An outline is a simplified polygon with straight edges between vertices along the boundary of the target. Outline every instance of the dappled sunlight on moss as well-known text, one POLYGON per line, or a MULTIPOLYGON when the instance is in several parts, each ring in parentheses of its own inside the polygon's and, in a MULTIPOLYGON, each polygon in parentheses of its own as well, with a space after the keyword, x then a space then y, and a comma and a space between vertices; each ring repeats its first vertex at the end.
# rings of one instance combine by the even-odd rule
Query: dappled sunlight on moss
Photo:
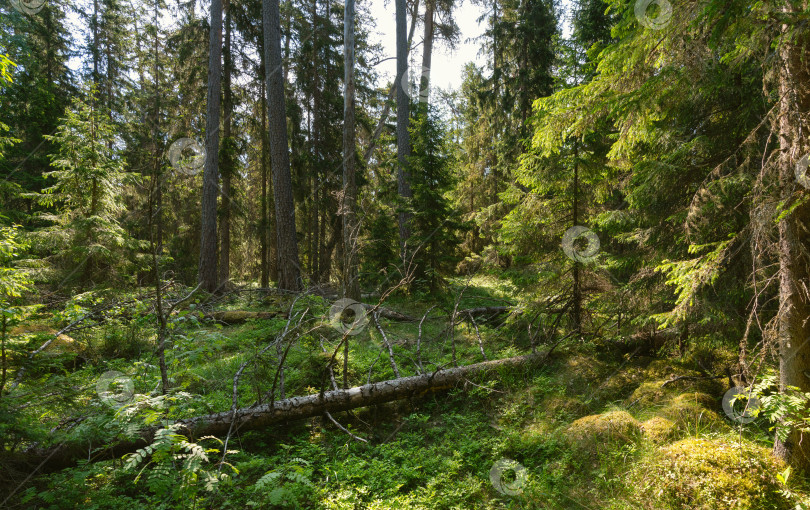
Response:
POLYGON ((660 444, 672 439, 677 433, 678 428, 674 422, 662 417, 657 416, 647 420, 642 423, 641 427, 644 437, 655 443, 660 444))
POLYGON ((580 448, 591 450, 607 443, 629 443, 638 438, 641 432, 641 424, 626 411, 617 410, 601 414, 587 416, 574 421, 565 431, 565 435, 568 441, 580 448))
POLYGON ((728 430, 728 422, 711 408, 717 405, 715 399, 704 393, 694 392, 696 393, 683 393, 670 400, 660 412, 663 416, 673 421, 681 428, 693 434, 712 431, 717 432, 728 430))
POLYGON ((784 469, 784 465, 772 457, 769 449, 746 442, 741 444, 724 439, 687 438, 676 443, 658 448, 644 461, 636 465, 630 476, 628 486, 633 488, 640 508, 649 509, 673 508, 699 510, 728 509, 785 509, 791 507, 783 496, 778 493, 779 485, 774 475, 784 469))

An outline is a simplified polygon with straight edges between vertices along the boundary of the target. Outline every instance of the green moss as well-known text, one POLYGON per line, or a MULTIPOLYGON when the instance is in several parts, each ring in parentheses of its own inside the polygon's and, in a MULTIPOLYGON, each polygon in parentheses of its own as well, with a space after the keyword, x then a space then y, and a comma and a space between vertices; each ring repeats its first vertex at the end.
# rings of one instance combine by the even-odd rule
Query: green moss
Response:
POLYGON ((626 411, 617 410, 602 414, 586 416, 575 421, 565 430, 565 437, 571 444, 587 450, 598 450, 600 445, 617 443, 624 444, 635 441, 641 433, 641 424, 626 411))
POLYGON ((671 399, 661 410, 661 415, 673 421, 681 429, 695 434, 709 431, 720 432, 728 429, 728 422, 712 409, 717 404, 714 398, 704 393, 694 392, 680 394, 671 399))
POLYGON ((657 444, 662 444, 672 439, 678 433, 678 427, 674 422, 665 418, 659 416, 655 416, 642 423, 641 428, 645 437, 657 444))
POLYGON ((779 492, 779 485, 774 475, 785 467, 772 457, 768 449, 746 442, 741 444, 721 439, 688 438, 667 446, 663 446, 654 451, 648 460, 637 465, 629 478, 629 485, 644 508, 671 508, 697 510, 732 509, 787 509, 790 505, 779 492))

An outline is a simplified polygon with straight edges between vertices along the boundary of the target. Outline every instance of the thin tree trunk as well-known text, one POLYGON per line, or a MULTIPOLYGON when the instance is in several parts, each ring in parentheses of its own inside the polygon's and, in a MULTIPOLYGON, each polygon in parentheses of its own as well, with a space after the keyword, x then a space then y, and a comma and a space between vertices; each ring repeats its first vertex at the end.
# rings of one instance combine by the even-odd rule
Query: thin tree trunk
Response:
POLYGON ((434 33, 434 20, 435 0, 427 0, 425 6, 426 8, 424 22, 424 36, 422 66, 419 93, 419 102, 429 103, 429 95, 430 79, 434 33))
POLYGON ((355 138, 355 82, 354 77, 355 55, 355 4, 354 0, 346 0, 344 18, 344 108, 343 151, 343 188, 341 210, 343 221, 343 296, 360 301, 360 289, 357 277, 357 242, 358 236, 356 210, 356 200, 357 188, 355 178, 356 149, 355 138))
MULTIPOLYGON (((380 118, 369 142, 369 145, 364 154, 364 161, 367 165, 376 147, 376 144, 386 124, 390 111, 391 106, 398 89, 396 80, 389 90, 388 97, 384 104, 380 118)), ((409 49, 414 36, 419 3, 419 0, 415 0, 413 6, 413 11, 408 38, 409 49)))
POLYGON ((263 0, 264 52, 268 102, 269 131, 277 239, 279 277, 277 286, 281 289, 297 291, 302 289, 298 251, 294 205, 291 180, 286 117, 285 95, 282 71, 279 16, 279 0, 263 0))
MULTIPOLYGON (((580 277, 580 262, 575 260, 573 271, 573 304, 574 326, 577 336, 581 336, 582 331, 581 326, 581 313, 582 297, 580 277)), ((573 226, 578 225, 579 215, 578 193, 579 183, 578 146, 578 141, 574 139, 574 169, 573 192, 573 226)))
MULTIPOLYGON (((408 128, 409 122, 409 98, 404 88, 403 82, 407 72, 408 58, 406 11, 406 0, 395 0, 396 8, 396 16, 397 88, 397 149, 398 171, 397 175, 398 193, 402 201, 401 207, 405 208, 412 197, 412 191, 410 185, 409 159, 411 151, 408 128)), ((402 257, 406 257, 406 244, 411 232, 410 226, 411 216, 407 211, 401 210, 398 215, 400 244, 400 253, 402 257)))
MULTIPOLYGON (((159 142, 160 98, 159 87, 160 89, 159 74, 159 53, 160 49, 158 31, 159 0, 156 0, 154 16, 155 36, 153 51, 154 64, 153 68, 154 82, 155 106, 152 131, 154 148, 153 156, 154 158, 154 175, 158 176, 159 180, 158 182, 162 184, 162 176, 161 159, 162 153, 159 142)), ((154 201, 155 203, 154 217, 155 229, 155 243, 157 252, 159 255, 163 253, 163 216, 162 212, 163 196, 163 185, 158 185, 155 191, 154 201)))
POLYGON ((201 236, 198 279, 203 290, 213 292, 217 290, 217 216, 219 133, 221 80, 222 28, 222 0, 211 0, 211 23, 209 41, 209 60, 206 128, 206 156, 203 177, 203 184, 201 212, 201 236))
POLYGON ((264 79, 260 85, 261 98, 260 102, 261 110, 261 202, 260 229, 260 249, 261 271, 260 280, 262 288, 269 288, 268 242, 269 220, 268 215, 267 171, 268 167, 267 154, 267 111, 264 79))

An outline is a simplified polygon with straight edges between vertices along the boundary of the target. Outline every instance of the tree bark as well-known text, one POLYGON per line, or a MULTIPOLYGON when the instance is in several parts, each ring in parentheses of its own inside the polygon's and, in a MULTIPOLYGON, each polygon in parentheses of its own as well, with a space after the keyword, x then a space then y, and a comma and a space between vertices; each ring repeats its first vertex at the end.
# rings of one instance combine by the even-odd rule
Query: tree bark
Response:
MULTIPOLYGON (((411 149, 408 129, 409 121, 409 98, 403 86, 407 72, 408 62, 408 50, 406 28, 406 0, 395 0, 396 8, 396 16, 397 90, 397 152, 398 168, 397 179, 399 196, 402 201, 401 208, 407 207, 408 203, 412 197, 412 191, 410 185, 410 173, 408 168, 411 149)), ((398 215, 400 244, 400 255, 405 258, 406 244, 411 232, 410 226, 411 216, 407 211, 401 209, 398 215)))
POLYGON ((282 68, 280 40, 279 0, 263 0, 264 52, 268 102, 269 132, 276 225, 279 275, 278 280, 278 287, 284 290, 299 291, 302 287, 297 240, 294 203, 292 192, 286 117, 285 95, 282 68))
POLYGON ((355 0, 345 0, 344 23, 344 118, 343 141, 343 187, 341 211, 343 222, 343 253, 344 257, 343 272, 343 296, 360 301, 360 290, 357 275, 357 253, 358 225, 356 215, 356 201, 357 189, 355 177, 356 171, 355 114, 355 82, 354 77, 355 55, 355 0))
POLYGON ((260 218, 260 278, 261 288, 269 288, 268 240, 269 224, 267 199, 268 195, 267 190, 267 171, 268 167, 267 154, 267 113, 265 87, 264 79, 262 80, 260 88, 261 98, 260 106, 261 124, 261 198, 260 205, 261 209, 260 218))
POLYGON ((221 81, 222 27, 222 0, 211 0, 211 22, 209 38, 209 57, 206 132, 206 156, 203 177, 203 185, 201 205, 201 236, 198 279, 202 289, 211 292, 217 291, 217 212, 219 133, 221 81))
POLYGON ((223 125, 224 155, 222 164, 221 215, 220 237, 219 282, 220 289, 228 289, 230 274, 230 251, 232 178, 234 171, 234 158, 232 132, 233 99, 231 82, 233 70, 231 47, 231 17, 230 0, 224 0, 225 17, 224 67, 223 86, 224 84, 223 103, 224 114, 223 125))
POLYGON ((425 5, 426 9, 425 13, 424 24, 423 54, 419 93, 419 98, 420 102, 429 103, 430 70, 432 59, 432 54, 434 35, 434 22, 433 22, 435 7, 435 0, 427 0, 425 5))
MULTIPOLYGON (((581 336, 582 332, 581 310, 582 300, 582 291, 580 277, 580 271, 581 265, 579 261, 575 260, 573 270, 573 310, 574 326, 577 336, 581 336)), ((579 205, 578 201, 579 181, 578 141, 574 139, 574 168, 573 191, 573 215, 572 226, 577 226, 579 219, 579 205)))
MULTIPOLYGON (((804 202, 782 218, 778 224, 780 279, 780 299, 778 333, 780 364, 780 388, 783 392, 788 386, 798 387, 802 392, 810 392, 810 379, 803 374, 810 368, 810 298, 806 284, 810 278, 810 259, 807 249, 810 244, 808 229, 810 225, 810 205, 804 202)), ((785 207, 801 199, 794 169, 797 162, 807 150, 806 127, 802 125, 810 112, 810 91, 806 86, 810 79, 806 65, 810 54, 807 36, 799 36, 794 39, 786 36, 779 51, 779 79, 780 113, 777 125, 780 143, 779 176, 780 198, 785 207)), ((807 471, 810 467, 810 437, 803 437, 800 431, 791 431, 786 441, 775 440, 774 454, 790 463, 793 467, 807 471)), ((795 17, 807 6, 786 5, 785 9, 789 17, 795 17)), ((783 25, 783 33, 795 36, 796 27, 783 25)))
MULTIPOLYGON (((384 381, 346 389, 333 390, 306 396, 294 397, 248 408, 211 414, 177 421, 181 426, 179 432, 193 439, 208 435, 226 435, 231 428, 232 421, 235 430, 244 431, 260 429, 275 424, 321 415, 326 412, 332 413, 409 398, 418 398, 428 394, 449 389, 471 377, 532 364, 545 360, 545 354, 527 355, 485 362, 419 375, 384 381)), ((8 454, 4 459, 4 466, 39 464, 43 459, 47 459, 40 471, 51 472, 71 466, 79 459, 88 459, 88 444, 84 443, 64 443, 54 448, 45 450, 30 450, 13 456, 8 454)), ((139 440, 120 442, 90 454, 89 460, 93 461, 117 458, 150 444, 159 427, 150 427, 143 431, 139 440)))

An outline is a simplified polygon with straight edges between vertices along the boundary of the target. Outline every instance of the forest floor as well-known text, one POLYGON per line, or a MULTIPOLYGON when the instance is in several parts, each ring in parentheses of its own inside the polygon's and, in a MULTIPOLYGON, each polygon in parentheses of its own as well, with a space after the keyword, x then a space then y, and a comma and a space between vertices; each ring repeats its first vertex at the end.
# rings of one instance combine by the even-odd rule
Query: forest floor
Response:
MULTIPOLYGON (((809 494, 799 477, 786 477, 785 466, 771 457, 772 434, 762 418, 743 425, 727 418, 720 403, 729 384, 726 378, 706 378, 704 374, 723 374, 736 357, 731 346, 689 350, 679 358, 664 346, 656 352, 618 338, 570 339, 560 343, 545 361, 470 379, 446 392, 333 415, 352 435, 322 417, 236 434, 228 442, 226 464, 220 464, 223 438, 198 438, 205 450, 175 434, 167 436, 138 457, 79 463, 77 467, 24 479, 25 473, 11 473, 2 480, 14 491, 7 508, 173 508, 476 509, 493 508, 594 509, 794 509, 809 494)), ((4 427, 13 434, 28 426, 28 435, 48 444, 70 437, 92 438, 96 445, 130 433, 142 425, 230 409, 234 374, 245 363, 240 389, 239 406, 248 406, 267 391, 275 375, 271 355, 256 355, 289 324, 283 317, 216 326, 197 318, 193 309, 170 323, 172 336, 166 359, 175 390, 166 398, 156 392, 160 379, 154 354, 154 317, 132 304, 127 316, 74 332, 46 355, 11 395, 36 393, 39 398, 22 407, 4 427), (103 371, 121 371, 132 383, 132 398, 120 409, 100 401, 96 382, 103 371)), ((458 309, 518 301, 518 293, 509 281, 482 277, 471 282, 455 281, 445 296, 394 296, 384 306, 419 318, 434 304, 451 311, 464 288, 458 309)), ((528 352, 528 334, 519 335, 503 317, 458 325, 455 338, 460 365, 482 361, 476 325, 489 360, 528 352)), ((323 349, 338 346, 339 336, 307 334, 290 349, 286 374, 286 396, 314 394, 322 377, 323 349)), ((364 332, 351 338, 348 380, 353 385, 395 377, 377 330, 369 324, 364 332)), ((13 341, 37 345, 87 303, 76 302, 59 316, 42 313, 13 330, 13 341)), ((380 320, 398 355, 402 375, 412 375, 418 323, 380 320)), ((421 354, 427 362, 448 363, 447 323, 424 320, 421 354)), ((291 298, 247 293, 218 304, 218 310, 282 310, 292 304, 291 298)), ((310 296, 295 303, 294 310, 326 316, 330 301, 310 296)))

